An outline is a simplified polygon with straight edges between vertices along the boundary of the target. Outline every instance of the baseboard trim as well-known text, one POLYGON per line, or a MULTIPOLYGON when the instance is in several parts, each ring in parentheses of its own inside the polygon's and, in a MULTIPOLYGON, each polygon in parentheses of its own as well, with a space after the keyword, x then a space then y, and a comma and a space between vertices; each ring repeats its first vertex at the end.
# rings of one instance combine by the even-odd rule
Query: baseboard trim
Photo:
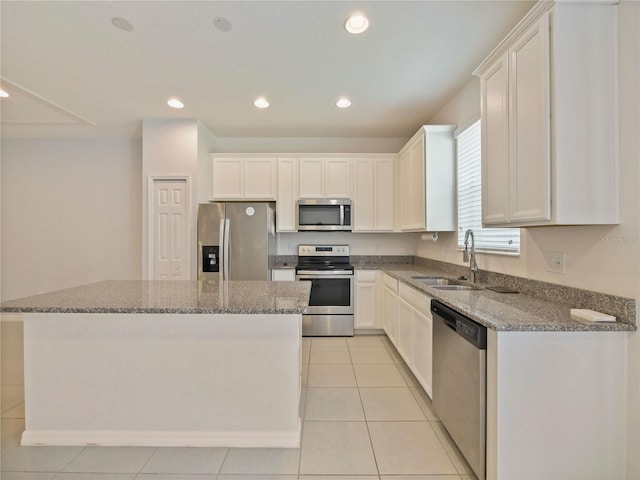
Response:
POLYGON ((67 430, 28 430, 23 433, 21 442, 23 446, 137 446, 162 447, 215 447, 266 448, 299 448, 301 436, 301 423, 298 419, 297 431, 283 432, 270 431, 264 432, 230 432, 208 431, 93 431, 67 430))

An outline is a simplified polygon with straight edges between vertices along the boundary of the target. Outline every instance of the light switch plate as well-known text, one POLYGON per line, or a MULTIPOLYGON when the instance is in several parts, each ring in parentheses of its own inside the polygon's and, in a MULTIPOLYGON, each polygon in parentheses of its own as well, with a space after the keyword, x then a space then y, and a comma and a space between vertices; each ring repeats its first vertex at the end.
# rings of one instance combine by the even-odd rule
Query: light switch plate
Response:
POLYGON ((547 255, 547 262, 548 266, 547 271, 555 273, 560 273, 564 275, 565 271, 566 253, 562 252, 549 252, 547 255))

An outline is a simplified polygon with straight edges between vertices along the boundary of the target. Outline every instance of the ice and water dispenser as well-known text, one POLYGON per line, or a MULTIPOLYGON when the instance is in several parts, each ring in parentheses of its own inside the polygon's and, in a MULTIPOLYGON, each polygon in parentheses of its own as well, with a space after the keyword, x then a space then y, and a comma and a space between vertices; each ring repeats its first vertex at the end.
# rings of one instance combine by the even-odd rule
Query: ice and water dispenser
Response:
POLYGON ((219 272, 219 246, 202 246, 202 272, 219 272))

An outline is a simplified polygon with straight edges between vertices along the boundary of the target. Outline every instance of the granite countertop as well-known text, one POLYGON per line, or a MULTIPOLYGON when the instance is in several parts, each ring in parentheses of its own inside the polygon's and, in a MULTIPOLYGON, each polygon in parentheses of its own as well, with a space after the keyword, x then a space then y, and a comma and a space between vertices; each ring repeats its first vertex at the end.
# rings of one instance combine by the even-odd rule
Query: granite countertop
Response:
POLYGON ((223 282, 211 281, 122 281, 113 280, 100 282, 4 302, 0 306, 0 311, 5 312, 84 313, 157 313, 216 314, 220 313, 239 314, 299 314, 304 312, 308 305, 310 289, 310 282, 232 281, 223 282))
POLYGON ((574 320, 570 314, 571 306, 544 300, 530 295, 494 292, 486 289, 487 285, 477 284, 478 290, 440 290, 423 284, 411 278, 413 276, 438 276, 456 280, 453 276, 417 265, 396 264, 377 264, 355 266, 359 269, 379 269, 406 284, 426 294, 492 330, 501 331, 636 331, 636 325, 619 321, 613 322, 591 322, 574 320))

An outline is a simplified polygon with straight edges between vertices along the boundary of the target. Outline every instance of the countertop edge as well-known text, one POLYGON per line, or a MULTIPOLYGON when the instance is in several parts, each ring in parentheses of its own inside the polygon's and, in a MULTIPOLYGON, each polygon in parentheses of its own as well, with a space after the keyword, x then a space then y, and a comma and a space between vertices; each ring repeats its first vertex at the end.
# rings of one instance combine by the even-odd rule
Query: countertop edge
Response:
POLYGON ((7 307, 5 308, 0 308, 0 313, 60 313, 103 314, 178 314, 201 315, 223 314, 240 315, 259 315, 302 314, 306 313, 307 307, 302 308, 272 309, 260 309, 252 310, 228 308, 213 309, 193 308, 178 308, 174 309, 166 308, 75 308, 53 307, 7 307))

